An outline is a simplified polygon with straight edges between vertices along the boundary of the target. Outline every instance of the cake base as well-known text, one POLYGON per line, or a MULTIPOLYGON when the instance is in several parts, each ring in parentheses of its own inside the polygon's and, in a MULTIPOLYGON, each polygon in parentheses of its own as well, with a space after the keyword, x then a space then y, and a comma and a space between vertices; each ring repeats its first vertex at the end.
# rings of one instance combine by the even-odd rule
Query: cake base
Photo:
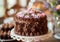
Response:
POLYGON ((50 29, 49 32, 47 34, 39 36, 22 36, 15 34, 14 29, 11 30, 11 36, 10 34, 11 38, 16 39, 19 41, 20 40, 27 42, 27 41, 29 42, 32 41, 30 42, 34 41, 45 40, 51 37, 53 33, 50 29))

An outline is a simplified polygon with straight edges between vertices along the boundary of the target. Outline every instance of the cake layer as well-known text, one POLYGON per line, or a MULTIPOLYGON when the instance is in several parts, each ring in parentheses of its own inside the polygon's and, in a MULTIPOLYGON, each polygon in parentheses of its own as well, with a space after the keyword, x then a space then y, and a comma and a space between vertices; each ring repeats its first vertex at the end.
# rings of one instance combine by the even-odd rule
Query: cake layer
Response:
POLYGON ((26 36, 36 36, 46 34, 48 32, 47 21, 47 16, 46 15, 42 16, 43 15, 39 16, 41 17, 35 18, 30 15, 29 16, 31 17, 27 18, 23 17, 15 16, 15 24, 16 22, 15 27, 15 33, 19 35, 26 36))

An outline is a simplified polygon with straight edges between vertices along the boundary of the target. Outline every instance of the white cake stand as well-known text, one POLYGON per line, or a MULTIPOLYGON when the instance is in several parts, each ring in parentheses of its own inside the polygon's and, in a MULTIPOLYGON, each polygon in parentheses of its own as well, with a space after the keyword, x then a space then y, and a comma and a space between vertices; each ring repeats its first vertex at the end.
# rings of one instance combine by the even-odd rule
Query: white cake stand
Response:
POLYGON ((25 42, 34 42, 39 41, 40 42, 40 40, 45 40, 51 37, 53 32, 51 31, 50 30, 47 34, 39 36, 22 36, 15 34, 14 29, 12 29, 11 32, 11 38, 16 39, 19 41, 20 40, 24 41, 25 42))

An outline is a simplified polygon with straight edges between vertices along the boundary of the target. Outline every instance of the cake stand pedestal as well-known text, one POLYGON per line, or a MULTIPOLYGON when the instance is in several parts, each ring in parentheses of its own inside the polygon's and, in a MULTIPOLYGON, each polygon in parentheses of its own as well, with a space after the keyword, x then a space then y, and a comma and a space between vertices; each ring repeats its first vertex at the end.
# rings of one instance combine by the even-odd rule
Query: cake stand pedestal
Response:
POLYGON ((12 36, 10 37, 19 41, 21 40, 25 42, 38 42, 36 41, 40 42, 41 40, 45 40, 51 37, 52 37, 52 33, 54 32, 50 31, 47 33, 47 34, 39 36, 22 36, 15 34, 14 29, 12 29, 11 32, 10 36, 12 36))

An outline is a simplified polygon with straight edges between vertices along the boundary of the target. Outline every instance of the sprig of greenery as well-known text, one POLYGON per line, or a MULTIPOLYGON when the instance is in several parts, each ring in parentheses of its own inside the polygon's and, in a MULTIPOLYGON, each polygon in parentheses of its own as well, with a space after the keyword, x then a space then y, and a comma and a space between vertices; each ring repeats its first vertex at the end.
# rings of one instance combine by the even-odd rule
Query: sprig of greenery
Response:
POLYGON ((55 7, 57 0, 55 0, 52 2, 55 7))

